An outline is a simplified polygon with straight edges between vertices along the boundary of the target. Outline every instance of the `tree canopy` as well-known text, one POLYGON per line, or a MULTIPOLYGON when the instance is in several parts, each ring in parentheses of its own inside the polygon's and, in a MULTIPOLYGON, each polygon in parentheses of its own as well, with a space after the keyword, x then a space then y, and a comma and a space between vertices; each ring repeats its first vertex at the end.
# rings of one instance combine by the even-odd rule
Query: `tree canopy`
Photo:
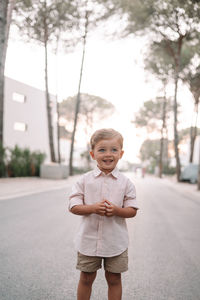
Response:
MULTIPOLYGON (((93 125, 103 119, 105 119, 111 115, 114 111, 114 107, 113 104, 106 100, 100 97, 93 95, 82 93, 80 95, 81 98, 79 114, 80 122, 84 122, 84 124, 91 128, 93 125)), ((60 112, 59 113, 60 117, 64 118, 67 120, 72 122, 74 118, 75 109, 76 101, 76 95, 72 97, 69 97, 65 100, 64 100, 60 103, 59 108, 60 112)))

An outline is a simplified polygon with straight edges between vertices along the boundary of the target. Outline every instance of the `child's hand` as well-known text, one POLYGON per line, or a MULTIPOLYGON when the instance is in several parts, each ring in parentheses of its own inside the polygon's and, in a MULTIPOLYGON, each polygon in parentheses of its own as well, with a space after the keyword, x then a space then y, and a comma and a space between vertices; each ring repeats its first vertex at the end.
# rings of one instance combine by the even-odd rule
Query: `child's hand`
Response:
POLYGON ((105 200, 102 201, 97 203, 96 203, 93 205, 94 211, 96 214, 103 216, 107 213, 106 212, 105 200))
POLYGON ((107 200, 104 201, 106 202, 104 202, 106 206, 106 211, 105 215, 108 217, 110 217, 116 215, 117 215, 117 211, 118 207, 111 202, 107 200))

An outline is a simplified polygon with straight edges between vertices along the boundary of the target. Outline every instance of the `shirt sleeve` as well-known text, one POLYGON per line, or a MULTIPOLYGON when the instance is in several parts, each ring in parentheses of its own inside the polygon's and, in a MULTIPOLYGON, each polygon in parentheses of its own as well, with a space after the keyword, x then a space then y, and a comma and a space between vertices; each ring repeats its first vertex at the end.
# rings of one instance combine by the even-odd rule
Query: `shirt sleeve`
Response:
POLYGON ((134 184, 128 179, 128 180, 125 192, 124 202, 123 207, 132 207, 136 209, 140 209, 139 208, 136 198, 136 192, 134 184))
POLYGON ((70 211, 72 207, 76 205, 83 205, 84 203, 84 180, 83 175, 72 187, 71 194, 70 192, 69 199, 69 204, 68 208, 70 211))

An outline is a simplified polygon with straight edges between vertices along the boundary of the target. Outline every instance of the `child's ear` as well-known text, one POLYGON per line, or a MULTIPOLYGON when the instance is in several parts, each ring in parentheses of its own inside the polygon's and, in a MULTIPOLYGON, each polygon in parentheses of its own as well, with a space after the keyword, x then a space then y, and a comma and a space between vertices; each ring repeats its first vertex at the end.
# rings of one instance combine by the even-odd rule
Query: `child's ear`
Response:
POLYGON ((123 149, 122 151, 121 149, 120 157, 121 159, 124 153, 123 149))
POLYGON ((90 155, 92 158, 93 160, 94 158, 94 152, 92 151, 90 151, 90 155))

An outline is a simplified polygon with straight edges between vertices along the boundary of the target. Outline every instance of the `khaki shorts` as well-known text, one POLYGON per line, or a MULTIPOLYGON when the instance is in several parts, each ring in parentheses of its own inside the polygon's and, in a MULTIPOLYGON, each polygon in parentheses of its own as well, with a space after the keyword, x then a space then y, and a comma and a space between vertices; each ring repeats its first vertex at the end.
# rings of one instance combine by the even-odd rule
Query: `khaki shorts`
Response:
POLYGON ((124 272, 128 270, 128 249, 119 255, 112 257, 108 257, 88 256, 84 255, 79 252, 78 251, 77 260, 77 264, 76 268, 81 271, 86 272, 94 272, 101 268, 102 266, 102 259, 104 262, 104 269, 109 272, 116 273, 120 273, 124 272))

